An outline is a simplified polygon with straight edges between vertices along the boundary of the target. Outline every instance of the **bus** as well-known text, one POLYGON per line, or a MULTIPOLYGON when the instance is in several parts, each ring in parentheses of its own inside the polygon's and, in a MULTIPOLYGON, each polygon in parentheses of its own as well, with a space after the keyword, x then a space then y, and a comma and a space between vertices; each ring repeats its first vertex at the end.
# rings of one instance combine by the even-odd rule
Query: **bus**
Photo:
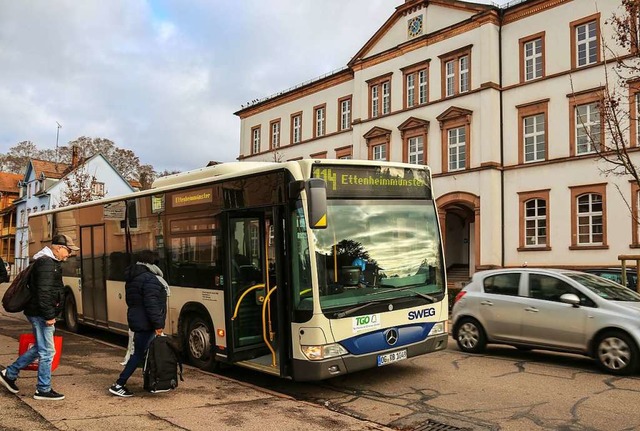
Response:
POLYGON ((164 332, 177 339, 188 362, 202 369, 212 369, 221 363, 234 364, 297 381, 315 381, 386 365, 447 347, 448 302, 441 236, 430 171, 427 166, 374 161, 312 159, 283 162, 238 162, 224 163, 157 179, 149 190, 41 212, 29 217, 30 255, 50 243, 53 234, 68 234, 81 249, 62 267, 66 291, 62 315, 68 329, 76 332, 81 324, 126 334, 128 330, 124 269, 136 261, 136 252, 153 250, 170 288, 164 332))

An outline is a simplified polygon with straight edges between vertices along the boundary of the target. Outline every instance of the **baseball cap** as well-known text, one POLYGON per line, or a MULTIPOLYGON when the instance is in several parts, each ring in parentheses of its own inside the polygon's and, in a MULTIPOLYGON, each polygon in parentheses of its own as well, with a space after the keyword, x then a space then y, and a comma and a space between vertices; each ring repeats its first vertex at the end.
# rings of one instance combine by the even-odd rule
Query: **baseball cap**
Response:
POLYGON ((60 245, 65 246, 71 250, 76 251, 80 250, 79 249, 75 244, 71 238, 67 235, 62 234, 58 234, 53 237, 52 241, 52 245, 60 245))

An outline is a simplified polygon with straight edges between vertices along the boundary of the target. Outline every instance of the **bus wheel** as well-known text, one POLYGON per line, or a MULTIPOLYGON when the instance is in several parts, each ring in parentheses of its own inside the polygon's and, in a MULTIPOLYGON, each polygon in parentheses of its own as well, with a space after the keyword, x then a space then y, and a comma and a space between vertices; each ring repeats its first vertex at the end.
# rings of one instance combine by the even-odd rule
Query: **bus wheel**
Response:
POLYGON ((78 320, 76 303, 73 294, 67 293, 65 297, 63 313, 66 327, 70 332, 77 333, 79 329, 79 325, 78 320))
POLYGON ((190 363, 199 368, 205 370, 212 370, 216 368, 216 363, 211 342, 213 329, 208 320, 199 315, 195 315, 190 318, 187 326, 186 347, 186 352, 190 363))

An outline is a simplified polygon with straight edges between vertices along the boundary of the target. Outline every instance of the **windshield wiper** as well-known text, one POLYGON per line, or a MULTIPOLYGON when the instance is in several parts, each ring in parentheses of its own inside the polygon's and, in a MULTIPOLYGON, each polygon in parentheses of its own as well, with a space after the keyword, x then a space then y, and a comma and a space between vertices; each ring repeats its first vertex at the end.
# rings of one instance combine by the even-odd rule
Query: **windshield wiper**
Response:
POLYGON ((336 313, 336 317, 338 318, 342 318, 352 314, 374 304, 378 304, 386 302, 385 300, 375 300, 377 301, 373 301, 358 305, 343 311, 336 313))
POLYGON ((381 291, 370 294, 371 295, 377 295, 391 292, 391 291, 395 292, 402 291, 409 291, 417 296, 421 297, 428 300, 432 303, 438 302, 437 301, 437 299, 430 295, 426 294, 413 290, 412 289, 416 287, 414 286, 404 286, 406 287, 398 288, 389 288, 389 290, 381 291))

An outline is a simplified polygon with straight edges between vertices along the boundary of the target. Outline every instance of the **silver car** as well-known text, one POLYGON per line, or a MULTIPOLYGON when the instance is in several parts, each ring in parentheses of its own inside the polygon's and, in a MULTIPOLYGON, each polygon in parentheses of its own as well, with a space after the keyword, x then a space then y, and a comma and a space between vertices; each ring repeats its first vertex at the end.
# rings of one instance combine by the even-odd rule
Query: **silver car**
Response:
POLYGON ((593 357, 604 371, 618 375, 632 374, 638 368, 640 337, 640 295, 616 283, 591 274, 575 271, 528 268, 481 271, 475 274, 470 282, 456 297, 452 312, 453 335, 461 351, 472 353, 482 352, 488 343, 509 344, 524 350, 541 349, 577 353, 593 357))

